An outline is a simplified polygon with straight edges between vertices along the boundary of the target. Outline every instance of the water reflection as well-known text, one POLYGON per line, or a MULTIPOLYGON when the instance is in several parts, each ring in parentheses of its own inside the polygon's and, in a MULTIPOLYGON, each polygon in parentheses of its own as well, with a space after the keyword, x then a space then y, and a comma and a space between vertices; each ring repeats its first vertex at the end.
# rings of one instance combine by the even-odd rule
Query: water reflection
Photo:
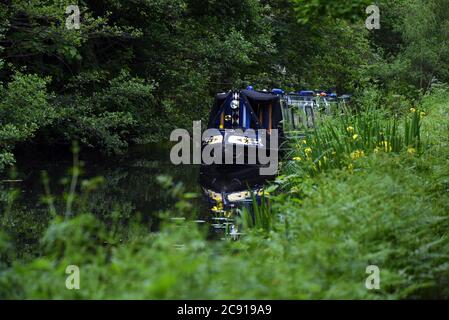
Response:
MULTIPOLYGON (((158 212, 167 211, 172 213, 172 219, 183 219, 210 226, 212 239, 221 238, 227 235, 237 237, 242 231, 234 219, 244 207, 251 209, 251 191, 258 195, 266 179, 260 177, 257 167, 238 166, 237 168, 224 167, 176 166, 171 163, 169 157, 170 146, 148 145, 133 148, 124 156, 105 159, 91 154, 80 154, 83 163, 81 180, 88 180, 98 176, 103 177, 103 182, 95 191, 90 193, 89 198, 83 209, 92 213, 127 236, 127 223, 139 215, 149 231, 158 231, 161 220, 158 212), (200 194, 205 196, 188 200, 197 213, 193 216, 182 216, 175 206, 177 199, 159 184, 157 177, 163 175, 170 176, 174 182, 181 182, 187 192, 200 194)), ((42 203, 42 198, 45 193, 41 171, 48 172, 51 193, 57 198, 55 204, 59 213, 63 213, 65 209, 64 193, 70 180, 69 173, 72 166, 72 158, 69 152, 58 155, 54 152, 33 153, 18 159, 17 168, 17 182, 0 182, 0 202, 6 203, 7 192, 14 189, 18 190, 18 196, 12 208, 12 214, 3 217, 1 227, 11 235, 20 256, 37 253, 39 240, 45 231, 51 218, 47 204, 42 203)), ((8 179, 6 173, 0 180, 8 179)), ((77 191, 81 194, 82 190, 78 187, 77 191)))
POLYGON ((271 177, 260 176, 258 166, 250 165, 221 166, 219 165, 203 165, 200 169, 200 177, 199 181, 210 211, 211 229, 216 235, 228 237, 236 239, 243 233, 242 226, 238 219, 245 209, 250 213, 253 211, 253 200, 259 201, 263 193, 263 188, 267 181, 271 177))
MULTIPOLYGON (((123 237, 127 236, 127 224, 138 216, 149 231, 159 230, 161 219, 159 213, 163 211, 169 211, 176 215, 175 205, 177 200, 168 191, 163 189, 158 181, 157 177, 163 175, 170 176, 176 182, 181 182, 186 190, 193 193, 202 194, 198 182, 199 166, 175 166, 169 161, 170 146, 152 144, 151 145, 132 147, 126 155, 104 158, 86 150, 79 155, 83 163, 81 177, 76 191, 79 196, 83 194, 82 186, 83 180, 87 181, 99 176, 103 177, 103 181, 89 196, 88 200, 83 205, 82 211, 93 213, 108 225, 123 232, 123 237)), ((51 193, 55 198, 55 205, 58 213, 63 214, 65 210, 64 194, 68 189, 70 181, 70 171, 73 164, 72 156, 68 150, 58 153, 59 150, 30 150, 29 154, 24 153, 17 159, 17 182, 0 182, 0 215, 2 219, 0 228, 12 235, 12 240, 21 255, 37 253, 37 245, 51 218, 47 205, 41 200, 45 193, 41 172, 45 170, 48 174, 51 193), (13 214, 3 216, 7 193, 12 190, 17 190, 17 197, 11 210, 13 214)), ((207 209, 201 197, 189 200, 197 211, 204 212, 204 216, 195 216, 194 219, 205 220, 207 209)), ((74 212, 79 212, 78 201, 74 202, 74 212)), ((0 181, 9 179, 8 173, 4 173, 0 181)))

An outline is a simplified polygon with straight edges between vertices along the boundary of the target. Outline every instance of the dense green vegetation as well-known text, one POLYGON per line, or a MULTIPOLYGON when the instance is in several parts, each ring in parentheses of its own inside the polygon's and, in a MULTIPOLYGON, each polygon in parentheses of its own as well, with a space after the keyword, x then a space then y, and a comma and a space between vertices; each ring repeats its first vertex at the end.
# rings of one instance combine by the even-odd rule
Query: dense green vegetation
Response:
MULTIPOLYGON (((271 208, 268 214, 258 214, 259 219, 271 219, 245 230, 245 235, 238 241, 211 242, 205 239, 205 231, 193 222, 168 220, 158 233, 148 234, 147 228, 137 220, 128 224, 108 223, 109 219, 93 215, 80 205, 74 219, 64 219, 62 212, 55 214, 40 242, 41 257, 16 261, 17 252, 7 238, 7 234, 2 234, 0 245, 1 262, 0 298, 183 298, 187 299, 230 298, 445 298, 449 297, 447 258, 449 243, 447 236, 449 205, 448 187, 449 177, 449 122, 447 90, 439 90, 425 98, 421 108, 427 114, 422 120, 422 146, 419 150, 387 148, 352 159, 353 167, 327 168, 318 174, 308 175, 310 163, 296 159, 284 162, 283 173, 270 190, 281 191, 270 196, 271 208), (81 290, 65 290, 65 268, 72 263, 81 267, 81 290), (379 266, 381 273, 381 290, 371 292, 365 288, 365 268, 371 264, 379 266)), ((170 180, 162 179, 162 184, 173 188, 175 195, 184 199, 177 204, 178 212, 195 215, 191 202, 191 194, 182 195, 182 188, 173 185, 170 180)), ((345 138, 346 132, 338 132, 334 141, 345 138)), ((9 211, 2 219, 3 223, 11 219, 9 211)), ((361 116, 370 120, 369 111, 363 111, 361 116)), ((401 126, 397 129, 404 134, 405 127, 401 126)))
POLYGON ((416 99, 418 94, 428 90, 433 80, 445 81, 449 79, 448 15, 444 0, 409 0, 379 1, 382 14, 381 30, 365 30, 365 1, 254 0, 236 1, 159 0, 149 1, 79 1, 81 13, 80 30, 66 28, 66 7, 73 1, 4 1, 0 6, 0 169, 14 162, 14 147, 18 144, 71 144, 74 139, 107 153, 121 153, 128 144, 165 140, 169 131, 176 127, 191 127, 191 120, 205 119, 214 92, 252 84, 259 88, 282 87, 286 89, 315 88, 336 88, 340 93, 349 92, 362 93, 367 88, 380 88, 387 99, 416 99))
POLYGON ((159 178, 169 197, 178 200, 173 210, 158 212, 163 223, 158 232, 150 233, 147 223, 124 200, 121 208, 111 208, 96 198, 97 190, 109 182, 102 179, 82 180, 75 151, 75 167, 62 196, 52 194, 44 175, 43 180, 47 190, 40 209, 45 218, 40 220, 20 207, 20 194, 0 183, 0 298, 186 298, 280 298, 291 299, 318 298, 448 298, 449 144, 449 86, 449 13, 443 0, 378 0, 381 11, 381 30, 367 31, 365 25, 367 1, 267 0, 206 0, 79 1, 82 14, 80 30, 68 30, 65 25, 68 0, 54 1, 4 1, 0 5, 0 172, 14 164, 17 146, 70 145, 76 140, 84 150, 96 148, 107 154, 122 153, 128 145, 167 140, 170 129, 191 126, 192 120, 205 119, 214 92, 252 84, 259 88, 335 88, 339 93, 354 92, 352 108, 341 115, 328 117, 302 139, 290 139, 288 156, 282 161, 280 177, 268 188, 269 205, 256 206, 256 222, 243 211, 244 236, 237 241, 209 241, 206 228, 192 222, 198 215, 193 194, 168 177, 159 178), (65 289, 66 266, 77 265, 81 268, 81 291, 65 289), (381 289, 372 291, 365 289, 366 266, 377 265, 381 271, 381 289), (23 247, 19 237, 32 238, 32 247, 23 247), (193 218, 171 220, 172 215, 193 218))

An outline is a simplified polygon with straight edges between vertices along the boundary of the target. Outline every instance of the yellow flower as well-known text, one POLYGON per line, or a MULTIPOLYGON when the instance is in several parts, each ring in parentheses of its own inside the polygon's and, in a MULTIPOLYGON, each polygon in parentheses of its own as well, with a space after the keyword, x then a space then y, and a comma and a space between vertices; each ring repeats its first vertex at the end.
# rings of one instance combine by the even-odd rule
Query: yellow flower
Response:
POLYGON ((223 204, 218 203, 217 205, 212 207, 211 210, 213 212, 218 212, 223 210, 223 204))
POLYGON ((302 158, 300 157, 294 157, 293 160, 296 161, 302 161, 302 158))
POLYGON ((302 140, 302 144, 306 145, 307 144, 307 140, 302 140))
POLYGON ((416 108, 410 108, 410 112, 413 113, 417 112, 416 111, 416 108))
POLYGON ((352 163, 350 163, 347 168, 348 170, 348 171, 352 172, 354 168, 354 167, 352 163))
POLYGON ((270 193, 269 192, 264 190, 260 190, 258 193, 259 196, 264 196, 269 197, 270 195, 270 193))
POLYGON ((312 149, 309 147, 305 149, 305 153, 308 155, 310 155, 312 153, 312 149))
POLYGON ((420 118, 424 118, 426 115, 426 113, 424 112, 420 112, 420 118))
POLYGON ((352 126, 348 126, 346 130, 347 130, 348 133, 353 133, 354 132, 354 128, 352 126))
POLYGON ((228 210, 223 212, 225 218, 231 218, 233 214, 233 211, 232 210, 228 210))
POLYGON ((380 148, 378 147, 377 147, 374 149, 374 153, 379 153, 380 152, 380 148))
POLYGON ((351 159, 355 160, 365 156, 364 151, 358 150, 355 151, 350 154, 351 159))
POLYGON ((407 149, 407 153, 412 155, 416 153, 416 149, 412 147, 410 147, 407 149))
POLYGON ((354 134, 352 138, 354 139, 352 140, 357 140, 359 136, 358 134, 354 134))

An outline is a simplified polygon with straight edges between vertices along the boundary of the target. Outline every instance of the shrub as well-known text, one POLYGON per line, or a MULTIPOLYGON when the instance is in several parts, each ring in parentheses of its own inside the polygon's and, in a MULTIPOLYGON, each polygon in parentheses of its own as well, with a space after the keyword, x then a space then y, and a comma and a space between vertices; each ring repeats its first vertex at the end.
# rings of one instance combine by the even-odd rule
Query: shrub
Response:
POLYGON ((7 84, 6 88, 0 88, 0 171, 6 166, 14 163, 14 159, 12 151, 16 143, 26 141, 32 138, 39 129, 52 123, 58 115, 50 103, 53 95, 47 92, 46 86, 50 80, 49 78, 42 78, 36 75, 17 73, 13 76, 13 80, 7 84))

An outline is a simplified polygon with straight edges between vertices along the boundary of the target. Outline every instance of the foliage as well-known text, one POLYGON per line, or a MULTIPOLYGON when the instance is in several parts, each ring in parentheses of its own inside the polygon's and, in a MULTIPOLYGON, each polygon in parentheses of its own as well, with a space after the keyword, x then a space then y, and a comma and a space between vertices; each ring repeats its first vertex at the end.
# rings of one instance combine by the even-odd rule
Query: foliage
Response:
MULTIPOLYGON (((99 146, 104 150, 111 153, 119 153, 125 149, 129 142, 138 139, 143 139, 147 136, 156 135, 161 125, 157 122, 161 120, 152 118, 156 112, 156 108, 153 95, 154 85, 139 78, 131 77, 128 72, 123 71, 115 78, 111 79, 106 87, 88 97, 78 94, 74 96, 69 101, 60 101, 63 115, 58 123, 65 128, 61 134, 67 142, 78 138, 85 146, 99 146)), ((101 75, 93 74, 90 80, 85 79, 83 85, 87 86, 95 81, 101 75)))
POLYGON ((324 16, 327 16, 335 18, 344 18, 352 20, 355 20, 364 14, 365 8, 372 4, 372 2, 367 0, 321 0, 292 0, 295 6, 299 23, 307 23, 311 22, 315 19, 318 19, 324 16))
POLYGON ((50 99, 54 96, 47 91, 48 78, 41 78, 36 75, 25 75, 17 72, 6 88, 0 88, 0 171, 6 165, 14 163, 14 158, 11 152, 16 143, 31 139, 39 128, 47 126, 52 123, 57 116, 57 112, 50 103, 50 99))
POLYGON ((301 171, 305 171, 312 175, 330 168, 348 168, 349 172, 357 168, 357 163, 370 154, 406 152, 410 154, 420 154, 423 148, 421 138, 421 123, 426 114, 423 110, 411 107, 409 112, 402 116, 366 105, 363 109, 352 114, 348 111, 333 118, 324 120, 314 131, 307 135, 300 141, 293 140, 291 151, 295 166, 301 171))
MULTIPOLYGON (((74 1, 21 0, 0 2, 0 171, 15 163, 16 146, 72 144, 72 140, 109 154, 123 152, 129 144, 165 140, 170 129, 191 126, 191 120, 205 119, 214 93, 251 84, 258 89, 280 87, 289 90, 334 88, 338 93, 355 92, 352 109, 324 120, 316 130, 291 141, 291 158, 282 163, 282 174, 269 189, 276 192, 242 213, 243 236, 237 241, 208 241, 206 230, 187 219, 198 214, 193 195, 168 177, 158 179, 179 200, 171 210, 160 208, 161 227, 153 233, 128 201, 133 195, 119 193, 119 205, 112 207, 106 199, 118 196, 110 190, 114 181, 131 173, 118 171, 89 181, 79 180, 82 167, 76 155, 71 179, 65 179, 62 194, 53 195, 45 175, 45 206, 32 211, 18 202, 18 192, 0 183, 0 298, 122 298, 183 299, 274 298, 285 299, 330 298, 388 299, 407 298, 448 298, 449 200, 447 84, 449 80, 449 15, 445 0, 377 0, 381 10, 381 30, 365 30, 366 8, 372 1, 302 0, 225 0, 79 1, 82 28, 67 30, 65 8, 74 1), (381 268, 381 290, 372 292, 364 289, 365 267, 374 263, 381 268), (81 267, 81 291, 65 290, 65 267, 75 264, 81 267)), ((147 179, 155 178, 152 170, 147 179)))
MULTIPOLYGON (((20 1, 9 5, 1 3, 0 48, 0 79, 6 92, 15 88, 9 85, 17 74, 36 76, 46 80, 51 97, 48 102, 57 114, 51 123, 32 128, 34 135, 27 138, 38 144, 69 144, 75 139, 87 146, 96 147, 107 153, 122 152, 128 144, 162 140, 173 127, 191 127, 189 121, 207 118, 212 93, 240 85, 263 71, 272 69, 270 57, 276 53, 269 7, 253 0, 219 2, 211 0, 205 3, 192 0, 169 0, 126 2, 111 0, 79 3, 81 14, 81 29, 66 29, 66 7, 71 1, 20 1), (223 19, 223 13, 232 13, 223 19)), ((2 166, 12 163, 12 143, 1 153, 2 166)), ((10 123, 2 118, 2 126, 10 123)), ((22 123, 31 127, 32 123, 22 123)))
MULTIPOLYGON (((54 217, 41 240, 40 247, 44 254, 32 259, 13 260, 13 246, 4 231, 0 237, 1 272, 0 277, 0 296, 5 299, 17 298, 176 299, 305 299, 309 298, 346 299, 448 298, 448 281, 447 255, 449 243, 447 236, 449 200, 447 193, 449 174, 447 163, 449 138, 446 90, 436 86, 432 95, 425 96, 422 107, 429 115, 422 119, 422 134, 426 135, 428 142, 420 154, 382 152, 365 156, 358 169, 351 171, 331 168, 311 179, 291 167, 284 167, 283 174, 278 180, 280 195, 270 195, 271 214, 281 215, 283 219, 271 219, 271 226, 245 230, 245 235, 238 241, 208 241, 204 230, 192 221, 167 219, 159 232, 149 233, 144 224, 137 221, 126 226, 127 237, 117 233, 99 218, 82 209, 72 218, 54 217), (378 265, 381 271, 381 290, 368 291, 364 286, 367 275, 364 271, 368 265, 378 265), (81 290, 69 290, 65 289, 65 267, 74 264, 80 266, 81 290)), ((193 209, 185 200, 191 197, 187 194, 180 208, 188 211, 193 209)), ((173 180, 161 177, 160 182, 166 186, 173 186, 173 180)), ((177 195, 183 189, 176 184, 172 192, 177 195)), ((170 217, 170 212, 165 212, 165 217, 170 217)))
POLYGON ((385 30, 383 28, 374 34, 375 42, 381 46, 385 58, 372 65, 370 69, 371 77, 386 89, 412 97, 416 97, 417 93, 426 93, 434 81, 442 81, 447 82, 448 78, 447 70, 449 58, 448 53, 449 16, 446 9, 447 1, 435 0, 428 1, 418 0, 403 0, 384 3, 383 12, 388 12, 386 17, 387 37, 384 37, 385 30))
MULTIPOLYGON (((221 91, 252 85, 259 89, 281 87, 287 90, 310 89, 332 89, 340 93, 353 92, 360 95, 374 85, 387 96, 401 95, 415 101, 437 80, 445 82, 448 77, 447 39, 448 19, 443 0, 408 0, 378 1, 381 11, 381 30, 367 31, 364 26, 368 1, 253 0, 235 1, 162 0, 121 2, 116 0, 80 1, 81 29, 67 29, 65 8, 71 1, 21 0, 0 4, 0 79, 2 94, 12 98, 21 92, 16 83, 20 77, 37 77, 46 83, 46 89, 34 84, 46 101, 41 110, 54 110, 45 123, 32 122, 27 115, 22 120, 21 129, 3 127, 18 125, 2 118, 1 130, 25 135, 1 143, 0 170, 13 163, 16 141, 40 145, 71 144, 74 139, 105 153, 121 153, 131 144, 164 140, 173 128, 191 128, 191 120, 205 120, 214 94, 221 91)), ((8 117, 19 117, 22 113, 10 103, 8 117)))
POLYGON ((305 87, 322 90, 331 88, 341 94, 347 92, 355 92, 356 88, 366 88, 368 80, 365 74, 365 70, 376 58, 370 47, 367 37, 367 30, 362 27, 352 26, 347 22, 343 20, 329 20, 318 26, 316 31, 316 36, 312 40, 315 47, 313 52, 320 52, 310 57, 308 67, 301 73, 301 82, 305 87))
POLYGON ((273 227, 275 218, 274 218, 270 208, 269 195, 263 192, 261 198, 258 202, 254 193, 251 194, 252 202, 252 207, 250 208, 244 207, 241 213, 241 219, 243 223, 243 228, 246 229, 253 228, 265 232, 269 232, 273 230, 273 227))

